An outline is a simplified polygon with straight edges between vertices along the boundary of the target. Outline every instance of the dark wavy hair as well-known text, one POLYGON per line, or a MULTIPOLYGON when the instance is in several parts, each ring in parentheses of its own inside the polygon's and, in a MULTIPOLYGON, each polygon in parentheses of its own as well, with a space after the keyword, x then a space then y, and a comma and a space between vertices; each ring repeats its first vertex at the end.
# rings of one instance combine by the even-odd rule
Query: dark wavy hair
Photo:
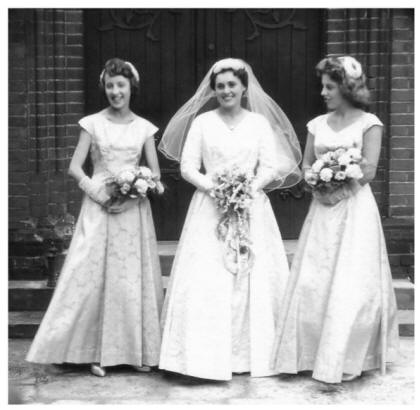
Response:
POLYGON ((100 79, 100 87, 103 91, 105 88, 105 83, 104 79, 106 74, 112 77, 114 76, 121 75, 128 79, 130 83, 131 92, 132 96, 136 95, 139 90, 139 82, 134 75, 130 66, 127 62, 121 59, 117 58, 113 58, 106 61, 100 79))
POLYGON ((347 101, 355 107, 367 110, 369 106, 369 102, 370 94, 366 84, 366 77, 364 73, 358 78, 348 77, 342 64, 337 57, 327 57, 320 61, 315 68, 317 74, 320 78, 324 74, 328 75, 331 79, 333 81, 337 83, 341 94, 347 101))
POLYGON ((218 75, 225 72, 230 71, 237 77, 238 77, 241 82, 245 88, 248 88, 248 74, 245 68, 236 69, 230 68, 223 68, 215 74, 214 72, 211 73, 210 78, 210 86, 212 90, 215 90, 215 83, 217 75, 218 75))

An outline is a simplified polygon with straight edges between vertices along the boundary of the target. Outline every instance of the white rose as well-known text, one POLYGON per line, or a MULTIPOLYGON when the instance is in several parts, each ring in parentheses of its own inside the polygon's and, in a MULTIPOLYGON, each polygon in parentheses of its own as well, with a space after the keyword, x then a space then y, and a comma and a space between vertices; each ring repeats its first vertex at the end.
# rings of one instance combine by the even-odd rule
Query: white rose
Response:
POLYGON ((325 182, 330 182, 333 176, 333 171, 329 168, 325 168, 320 171, 320 179, 325 182))
POLYGON ((316 173, 319 173, 324 166, 325 164, 323 160, 321 159, 319 159, 315 161, 311 168, 312 168, 312 171, 316 173))
POLYGON ((363 72, 362 69, 361 64, 354 58, 350 56, 345 56, 343 57, 339 57, 338 59, 341 63, 347 76, 353 79, 357 79, 361 77, 363 72))
POLYGON ((343 171, 339 171, 335 174, 334 178, 339 181, 342 180, 344 180, 346 177, 346 173, 343 171))
POLYGON ((132 171, 126 170, 121 172, 117 175, 117 181, 121 184, 127 183, 131 183, 135 177, 134 173, 132 171))
POLYGON ((314 172, 310 170, 307 170, 305 173, 305 180, 308 184, 312 185, 316 185, 316 182, 317 184, 319 178, 317 173, 314 172))
POLYGON ((333 152, 328 152, 323 155, 322 155, 321 159, 327 164, 331 164, 335 161, 335 157, 333 152))
POLYGON ((152 178, 152 172, 149 168, 144 166, 140 166, 139 169, 140 172, 143 177, 148 178, 152 178))
POLYGON ((134 184, 136 189, 139 193, 140 194, 144 195, 149 187, 148 183, 144 180, 142 179, 138 179, 134 184))
POLYGON ((355 164, 351 164, 347 166, 345 172, 347 177, 354 179, 359 179, 363 177, 363 174, 359 165, 355 164))
POLYGON ((344 154, 340 156, 337 160, 337 161, 340 166, 344 165, 345 166, 349 165, 352 161, 352 157, 346 153, 344 153, 344 154))
POLYGON ((357 148, 350 148, 349 150, 348 148, 347 155, 349 156, 355 161, 359 161, 362 159, 361 150, 357 148))
POLYGON ((343 148, 339 148, 334 151, 334 159, 336 160, 347 151, 343 148))

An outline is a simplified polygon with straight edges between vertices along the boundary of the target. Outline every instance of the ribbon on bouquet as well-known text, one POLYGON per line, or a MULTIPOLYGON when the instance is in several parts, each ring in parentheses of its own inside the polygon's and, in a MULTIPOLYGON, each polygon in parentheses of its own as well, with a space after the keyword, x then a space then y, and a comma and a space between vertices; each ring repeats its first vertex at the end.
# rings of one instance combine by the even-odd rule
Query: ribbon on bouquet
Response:
POLYGON ((225 246, 224 263, 228 271, 234 275, 248 274, 253 264, 254 256, 251 247, 251 242, 249 239, 249 217, 235 214, 231 214, 222 219, 217 226, 218 237, 223 240, 225 246))

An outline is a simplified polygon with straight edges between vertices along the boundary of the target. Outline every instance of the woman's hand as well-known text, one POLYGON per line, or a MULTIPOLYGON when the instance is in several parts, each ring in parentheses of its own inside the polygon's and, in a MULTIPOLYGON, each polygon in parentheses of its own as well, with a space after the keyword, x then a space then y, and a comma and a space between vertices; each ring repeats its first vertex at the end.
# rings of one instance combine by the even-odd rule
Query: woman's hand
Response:
POLYGON ((329 192, 325 193, 321 193, 318 191, 313 191, 313 195, 317 200, 323 204, 328 206, 332 206, 336 204, 342 200, 350 197, 353 193, 352 188, 344 185, 329 192))
POLYGON ((155 181, 156 185, 156 189, 155 187, 157 194, 159 194, 160 195, 164 193, 165 189, 164 186, 160 180, 157 180, 155 181))
POLYGON ((126 199, 121 202, 119 201, 112 203, 109 205, 105 207, 108 213, 116 214, 117 213, 121 213, 126 211, 134 206, 138 205, 140 201, 140 197, 138 198, 134 198, 126 199))

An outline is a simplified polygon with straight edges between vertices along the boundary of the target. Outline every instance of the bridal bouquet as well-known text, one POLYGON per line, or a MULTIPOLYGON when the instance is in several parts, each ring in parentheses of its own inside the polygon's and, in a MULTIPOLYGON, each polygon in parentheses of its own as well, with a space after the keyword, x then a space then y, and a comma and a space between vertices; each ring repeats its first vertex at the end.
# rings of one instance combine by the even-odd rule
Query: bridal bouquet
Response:
POLYGON ((323 154, 320 158, 315 161, 310 170, 306 171, 305 176, 305 180, 312 190, 322 193, 327 193, 347 184, 351 181, 361 179, 363 175, 360 165, 362 158, 360 149, 354 147, 346 149, 344 148, 339 148, 333 151, 329 151, 323 154))
POLYGON ((252 176, 235 168, 233 169, 224 171, 215 175, 215 181, 216 185, 210 193, 221 216, 217 225, 216 232, 218 239, 224 242, 226 246, 225 263, 228 270, 234 274, 249 270, 253 259, 249 229, 250 217, 250 206, 253 198, 251 184, 252 180, 252 176))
POLYGON ((156 183, 153 179, 151 170, 147 167, 143 166, 134 166, 130 167, 126 167, 110 177, 107 184, 110 188, 111 202, 122 201, 129 198, 142 198, 146 197, 148 192, 156 189, 156 183))

